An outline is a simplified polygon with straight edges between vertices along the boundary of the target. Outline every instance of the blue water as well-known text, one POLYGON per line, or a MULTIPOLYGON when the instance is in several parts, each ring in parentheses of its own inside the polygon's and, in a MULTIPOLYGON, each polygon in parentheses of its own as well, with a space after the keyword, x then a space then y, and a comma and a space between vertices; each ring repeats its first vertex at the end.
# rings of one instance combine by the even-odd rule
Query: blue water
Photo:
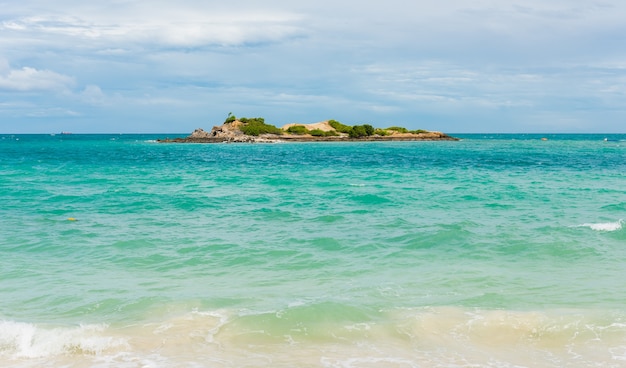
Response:
POLYGON ((626 222, 626 135, 526 135, 472 134, 457 142, 287 143, 272 144, 165 144, 154 141, 168 135, 0 135, 0 366, 145 367, 194 366, 454 367, 481 366, 505 367, 626 366, 626 222))

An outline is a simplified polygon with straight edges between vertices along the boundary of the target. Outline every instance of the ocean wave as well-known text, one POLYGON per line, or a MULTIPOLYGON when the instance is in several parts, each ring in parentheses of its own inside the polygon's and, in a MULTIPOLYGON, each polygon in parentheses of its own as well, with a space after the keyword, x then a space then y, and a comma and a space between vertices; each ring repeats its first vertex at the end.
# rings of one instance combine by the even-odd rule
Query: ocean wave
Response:
POLYGON ((595 223, 586 223, 576 226, 577 227, 586 227, 592 229, 590 230, 599 231, 611 232, 620 230, 623 228, 624 220, 621 219, 615 222, 595 223))
POLYGON ((0 358, 19 359, 31 359, 70 355, 98 355, 112 349, 126 348, 128 345, 125 339, 108 336, 108 326, 104 324, 81 325, 74 327, 43 327, 29 323, 10 321, 0 321, 0 358))
POLYGON ((530 366, 537 367, 606 365, 615 367, 615 362, 626 358, 624 313, 607 310, 524 311, 504 310, 483 310, 449 307, 394 308, 375 310, 337 303, 310 303, 299 300, 282 309, 262 312, 226 310, 184 312, 175 316, 156 317, 149 323, 138 323, 127 326, 90 325, 73 327, 50 327, 18 322, 0 321, 0 366, 26 367, 43 366, 155 367, 176 366, 218 366, 223 367, 256 366, 290 367, 295 366, 350 367, 377 366, 437 366, 456 367, 477 366, 530 366))

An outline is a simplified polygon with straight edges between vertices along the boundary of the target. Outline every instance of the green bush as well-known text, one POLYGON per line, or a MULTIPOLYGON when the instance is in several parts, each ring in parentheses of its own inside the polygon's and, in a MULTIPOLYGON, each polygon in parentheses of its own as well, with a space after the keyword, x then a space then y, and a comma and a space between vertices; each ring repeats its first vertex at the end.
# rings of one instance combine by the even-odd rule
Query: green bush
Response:
POLYGON ((360 138, 370 136, 374 134, 375 130, 372 126, 368 124, 363 124, 365 125, 357 125, 353 126, 350 132, 348 133, 351 138, 360 138))
POLYGON ((411 133, 416 134, 424 133, 428 133, 428 131, 427 130, 419 129, 418 130, 414 130, 410 131, 411 133))
POLYGON ((378 128, 376 130, 375 128, 374 134, 381 136, 387 136, 391 134, 387 131, 388 130, 378 128))
POLYGON ((349 137, 352 138, 361 138, 367 136, 367 132, 364 126, 362 125, 354 125, 349 133, 349 137))
POLYGON ((395 131, 401 133, 407 133, 409 132, 407 128, 397 126, 394 126, 386 128, 386 130, 390 130, 395 131))
POLYGON ((235 121, 236 119, 235 115, 234 115, 231 113, 229 113, 228 116, 224 122, 225 124, 227 123, 231 123, 235 121))
POLYGON ((247 118, 243 117, 239 119, 242 122, 246 124, 252 124, 265 125, 264 118, 259 117, 255 118, 247 118))
POLYGON ((323 137, 326 136, 326 132, 320 129, 315 129, 310 131, 309 130, 309 134, 313 136, 319 137, 323 137))
POLYGON ((332 119, 328 121, 329 125, 334 128, 337 132, 343 133, 347 133, 349 134, 352 129, 352 127, 348 126, 343 124, 338 121, 332 119))
POLYGON ((265 124, 264 119, 262 118, 241 118, 238 120, 245 124, 243 124, 240 129, 244 134, 254 136, 258 136, 262 134, 276 134, 278 135, 283 134, 283 131, 273 125, 265 124))
POLYGON ((300 125, 292 125, 294 126, 290 126, 287 130, 288 133, 299 135, 304 135, 309 133, 308 129, 304 126, 300 125))
POLYGON ((337 132, 333 131, 324 131, 320 129, 316 129, 309 131, 309 134, 313 135, 311 136, 322 137, 336 136, 338 135, 337 132))
POLYGON ((364 128, 367 136, 370 136, 374 134, 375 130, 373 126, 368 124, 365 124, 361 126, 365 127, 364 128))
POLYGON ((249 126, 244 126, 240 127, 240 130, 246 135, 254 136, 258 136, 261 134, 261 130, 259 126, 257 125, 247 125, 249 126))

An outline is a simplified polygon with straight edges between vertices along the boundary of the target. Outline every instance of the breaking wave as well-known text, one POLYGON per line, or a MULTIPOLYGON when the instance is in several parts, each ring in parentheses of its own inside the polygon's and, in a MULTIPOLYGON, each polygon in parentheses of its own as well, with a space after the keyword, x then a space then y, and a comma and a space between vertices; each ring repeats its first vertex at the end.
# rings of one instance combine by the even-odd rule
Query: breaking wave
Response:
POLYGON ((6 357, 24 359, 43 358, 64 355, 99 355, 111 349, 123 348, 128 346, 125 338, 118 338, 108 335, 108 326, 104 324, 84 325, 73 327, 53 327, 47 328, 28 323, 9 321, 0 321, 0 357, 6 357))
POLYGON ((586 227, 592 229, 590 230, 599 231, 604 231, 609 232, 621 230, 623 228, 624 220, 621 219, 615 222, 597 223, 586 223, 576 226, 579 227, 586 227))

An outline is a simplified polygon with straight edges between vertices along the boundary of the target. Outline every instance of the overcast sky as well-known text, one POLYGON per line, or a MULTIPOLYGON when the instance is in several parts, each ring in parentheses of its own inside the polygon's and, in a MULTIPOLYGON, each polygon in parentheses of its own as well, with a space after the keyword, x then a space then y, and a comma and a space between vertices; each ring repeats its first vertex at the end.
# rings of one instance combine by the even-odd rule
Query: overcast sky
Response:
POLYGON ((153 0, 74 1, 70 0, 0 0, 0 133, 45 133, 67 131, 78 133, 188 133, 199 127, 207 129, 222 123, 230 111, 237 116, 260 117, 277 126, 292 122, 311 123, 333 118, 350 125, 368 123, 378 127, 393 125, 449 132, 626 132, 626 0, 415 0, 321 1, 265 0, 261 1, 153 0))

